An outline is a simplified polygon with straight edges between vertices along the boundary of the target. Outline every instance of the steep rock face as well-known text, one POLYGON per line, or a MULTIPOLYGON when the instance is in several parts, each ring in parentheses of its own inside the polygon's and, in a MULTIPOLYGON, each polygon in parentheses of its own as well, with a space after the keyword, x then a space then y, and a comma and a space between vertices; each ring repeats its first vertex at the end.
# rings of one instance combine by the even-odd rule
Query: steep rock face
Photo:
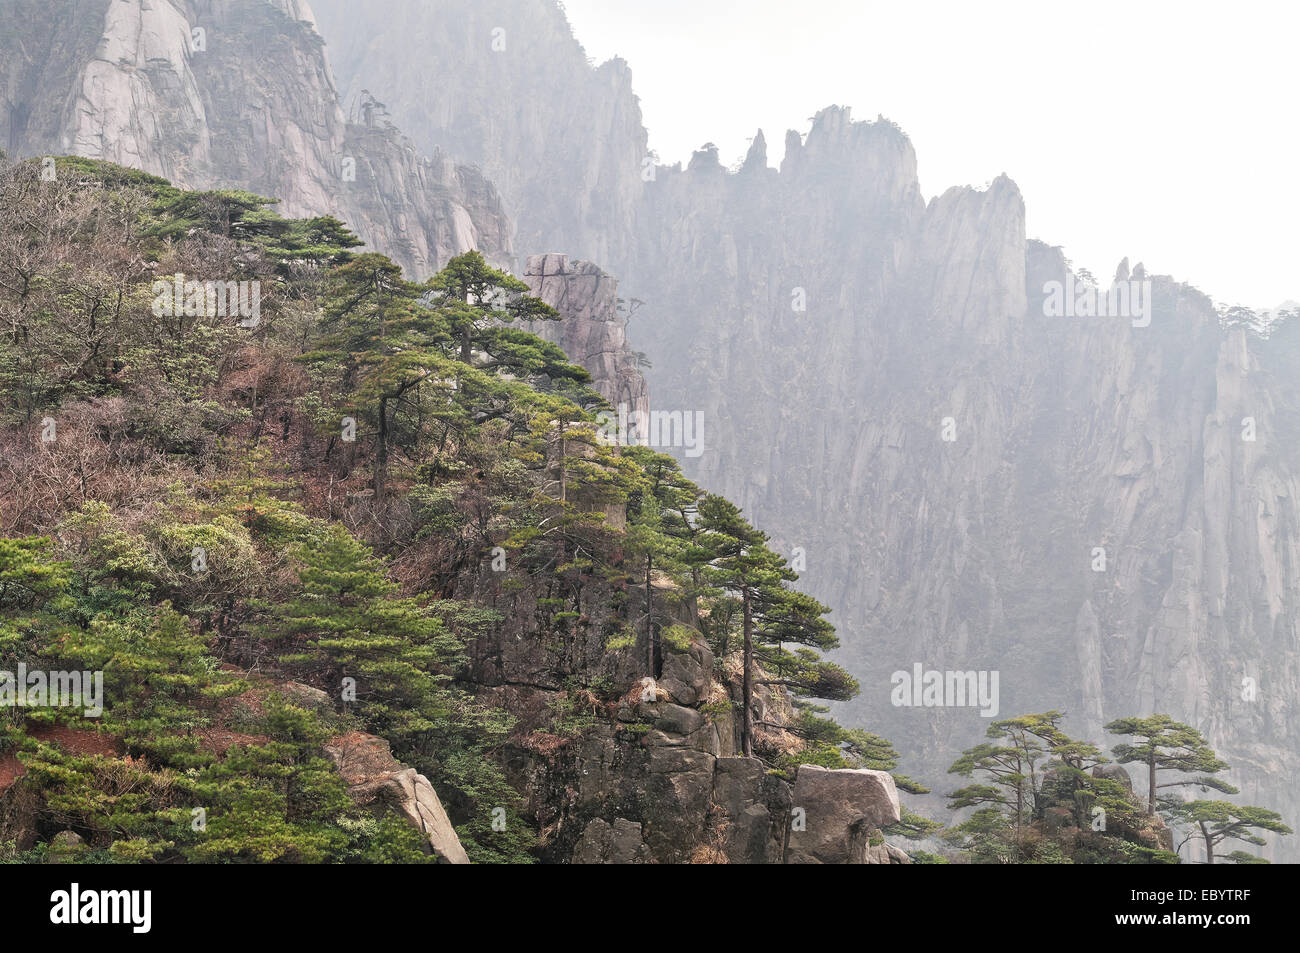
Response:
MULTIPOLYGON (((388 17, 344 22, 339 0, 322 0, 325 38, 347 49, 344 85, 372 90, 432 142, 454 143, 491 169, 518 170, 506 190, 529 249, 556 248, 595 259, 618 276, 626 294, 646 299, 628 334, 654 365, 648 376, 659 407, 704 411, 708 438, 703 457, 683 461, 690 475, 741 504, 789 555, 805 554, 804 585, 834 608, 847 663, 863 681, 863 695, 840 714, 891 736, 921 779, 941 789, 955 752, 981 738, 988 719, 972 708, 895 707, 889 675, 912 667, 1000 673, 999 715, 1058 707, 1070 713, 1069 728, 1109 745, 1101 726, 1115 716, 1165 711, 1202 729, 1230 763, 1243 797, 1300 817, 1300 799, 1287 780, 1300 771, 1295 722, 1300 713, 1300 519, 1296 503, 1298 413, 1296 327, 1283 327, 1266 340, 1220 327, 1210 300, 1190 287, 1133 268, 1132 277, 1153 280, 1155 310, 1145 327, 1124 318, 1046 316, 1043 282, 1066 279, 1068 267, 1058 249, 1026 240, 1022 197, 1008 178, 922 200, 910 142, 889 122, 855 123, 844 108, 823 110, 805 137, 791 131, 781 170, 769 168, 762 133, 734 173, 706 147, 687 165, 643 173, 644 130, 632 123, 634 99, 620 65, 591 69, 545 0, 515 5, 421 4, 388 0, 388 17), (548 43, 545 65, 526 66, 491 50, 489 35, 498 24, 521 43, 548 43), (1256 440, 1242 439, 1245 417, 1257 423, 1256 440), (1092 571, 1096 548, 1106 550, 1106 570, 1092 571), (582 217, 550 214, 557 203, 582 217)), ((1297 856, 1285 841, 1276 857, 1297 856)))
POLYGON ((425 152, 441 147, 461 160, 476 163, 499 188, 516 222, 528 221, 515 243, 525 255, 554 249, 610 267, 626 260, 635 237, 634 225, 645 176, 654 171, 628 65, 618 58, 593 68, 571 32, 561 9, 555 3, 506 0, 369 0, 362 14, 351 0, 313 0, 315 10, 345 102, 359 101, 366 89, 382 100, 396 122, 425 152))
POLYGON ((637 360, 626 339, 626 319, 620 314, 616 280, 591 262, 569 260, 565 255, 549 254, 528 257, 523 278, 532 293, 556 309, 564 319, 560 322, 529 322, 527 329, 555 342, 575 361, 591 373, 594 387, 616 410, 622 406, 630 416, 650 410, 648 389, 637 360))
POLYGON ((5 86, 0 111, 0 145, 16 156, 70 153, 103 159, 161 175, 186 188, 241 188, 281 199, 283 213, 292 216, 332 214, 346 221, 369 246, 383 250, 417 276, 424 277, 453 255, 474 247, 501 264, 512 261, 511 225, 494 188, 477 169, 458 165, 436 150, 427 159, 374 111, 367 109, 362 123, 345 118, 309 7, 304 0, 95 0, 91 2, 6 0, 0 7, 0 72, 5 86))
MULTIPOLYGON (((472 643, 467 677, 480 701, 507 709, 518 720, 506 754, 507 773, 525 799, 525 812, 542 833, 541 859, 561 863, 863 863, 900 862, 880 844, 867 845, 876 828, 899 818, 893 783, 887 773, 800 768, 794 789, 758 759, 738 756, 736 707, 740 690, 700 639, 682 651, 668 647, 663 679, 638 676, 645 646, 609 647, 618 623, 610 611, 610 592, 598 588, 568 597, 564 608, 578 618, 558 626, 553 607, 526 583, 485 572, 456 594, 495 608, 503 618, 493 632, 472 643), (801 807, 797 826, 793 809, 801 807)), ((789 702, 769 696, 767 720, 778 723, 789 702)), ((690 610, 677 610, 681 622, 691 623, 690 610)))
MULTIPOLYGON (((1042 305, 1044 282, 1068 277, 1060 250, 1025 239, 1023 199, 1008 178, 922 200, 910 142, 890 122, 855 123, 844 108, 820 112, 806 138, 791 131, 781 170, 769 168, 762 133, 736 173, 703 148, 686 168, 651 167, 625 64, 591 68, 550 2, 381 2, 360 15, 352 4, 318 0, 320 23, 346 90, 371 123, 345 124, 319 48, 303 45, 305 8, 295 4, 211 3, 131 3, 37 4, 10 0, 0 5, 0 74, 5 80, 0 142, 21 155, 79 148, 173 176, 183 184, 235 184, 286 197, 289 212, 335 211, 405 264, 428 262, 471 240, 508 254, 508 229, 488 185, 473 171, 416 159, 358 90, 370 88, 425 148, 439 143, 499 176, 527 252, 554 248, 598 262, 646 303, 627 332, 655 365, 649 377, 660 406, 706 413, 705 455, 683 460, 691 475, 740 503, 788 555, 805 557, 804 584, 830 606, 863 695, 841 715, 892 737, 913 774, 940 790, 955 752, 979 739, 988 720, 971 708, 908 708, 890 704, 890 673, 912 667, 1000 672, 999 715, 1062 707, 1075 730, 1106 744, 1099 727, 1115 716, 1163 711, 1201 727, 1230 763, 1244 798, 1300 817, 1295 721, 1300 711, 1300 518, 1297 514, 1300 330, 1293 321, 1266 340, 1220 327, 1207 297, 1157 276, 1153 320, 1143 328, 1121 318, 1048 318, 1042 305), (182 21, 208 23, 208 47, 238 36, 219 61, 176 48, 182 21), (366 201, 339 190, 329 162, 353 154, 366 201), (1106 569, 1093 572, 1094 549, 1106 550, 1106 569)), ((513 649, 503 643, 481 671, 490 688, 536 705, 536 693, 503 680, 513 649)), ((615 814, 593 829, 591 850, 613 851, 642 820, 615 814)))

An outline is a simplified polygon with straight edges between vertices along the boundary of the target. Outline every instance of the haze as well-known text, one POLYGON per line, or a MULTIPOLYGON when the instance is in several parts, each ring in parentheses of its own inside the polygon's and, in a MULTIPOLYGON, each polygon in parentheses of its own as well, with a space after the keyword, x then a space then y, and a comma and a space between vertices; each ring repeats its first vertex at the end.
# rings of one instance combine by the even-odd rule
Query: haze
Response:
POLYGON ((832 103, 850 105, 859 120, 883 115, 900 124, 915 144, 923 189, 929 198, 959 183, 980 186, 1005 171, 1026 196, 1029 235, 1063 247, 1068 258, 1106 278, 1124 256, 1194 285, 1218 301, 1266 309, 1300 296, 1300 195, 1294 59, 1300 7, 1273 3, 1099 3, 1055 5, 1027 2, 876 3, 859 0, 658 0, 565 0, 577 36, 597 63, 618 54, 629 60, 653 147, 664 162, 684 161, 705 141, 718 144, 724 164, 740 160, 756 128, 766 130, 771 163, 779 163, 787 127, 806 132, 813 112, 832 103))

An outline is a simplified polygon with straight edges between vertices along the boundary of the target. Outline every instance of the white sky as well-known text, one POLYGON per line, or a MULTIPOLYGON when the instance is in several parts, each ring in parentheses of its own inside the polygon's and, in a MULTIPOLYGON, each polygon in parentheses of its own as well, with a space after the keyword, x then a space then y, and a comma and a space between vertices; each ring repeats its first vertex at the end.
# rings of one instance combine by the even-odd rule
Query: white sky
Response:
POLYGON ((725 165, 741 158, 756 128, 766 131, 770 164, 779 165, 787 127, 806 133, 813 113, 829 104, 851 105, 856 119, 891 118, 909 135, 916 149, 922 189, 928 199, 955 184, 982 186, 1003 171, 1015 179, 1026 199, 1029 235, 1064 247, 1065 255, 1105 280, 1122 257, 1191 283, 1218 301, 1268 308, 1300 296, 1300 3, 1290 0, 1076 2, 951 0, 564 0, 578 39, 597 63, 619 54, 629 61, 653 148, 668 163, 685 159, 704 142, 716 142, 725 165))

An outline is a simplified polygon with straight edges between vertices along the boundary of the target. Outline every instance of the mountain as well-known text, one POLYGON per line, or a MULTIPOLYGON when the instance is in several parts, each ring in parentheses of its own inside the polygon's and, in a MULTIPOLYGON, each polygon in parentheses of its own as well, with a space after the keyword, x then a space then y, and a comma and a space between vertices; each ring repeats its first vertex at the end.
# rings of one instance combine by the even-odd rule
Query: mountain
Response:
POLYGON ((631 345, 646 352, 655 407, 704 412, 708 439, 700 459, 682 458, 688 474, 737 501, 786 548, 807 553, 802 585, 834 608, 845 662, 864 684, 850 718, 887 734, 925 764, 919 778, 938 787, 957 750, 981 736, 986 720, 970 710, 898 708, 890 703, 890 674, 914 667, 1001 672, 1002 714, 1059 707, 1094 738, 1107 720, 1132 712, 1165 711, 1202 729, 1231 765, 1233 782, 1294 818, 1300 803, 1286 781, 1300 769, 1295 726, 1300 710, 1300 516, 1297 511, 1296 321, 1264 338, 1222 326, 1207 296, 1154 273, 1152 321, 1045 316, 1044 282, 1065 281, 1069 266, 1059 249, 1027 237, 1020 190, 1004 177, 983 190, 956 188, 925 202, 907 136, 889 121, 857 122, 842 106, 823 109, 805 134, 789 131, 781 169, 769 168, 762 131, 738 170, 724 169, 714 148, 703 147, 685 168, 658 166, 645 176, 646 143, 625 63, 590 66, 551 3, 387 2, 383 17, 355 18, 336 0, 315 0, 343 89, 368 88, 423 145, 452 144, 499 178, 526 252, 561 251, 594 259, 644 304, 628 329, 631 345), (510 24, 506 49, 494 52, 489 39, 497 24, 510 24), (1105 572, 1091 569, 1097 546, 1108 552, 1105 572), (957 439, 941 439, 950 416, 957 439))
POLYGON ((686 482, 670 457, 598 438, 603 397, 560 349, 501 317, 558 324, 623 383, 618 398, 643 407, 644 382, 622 363, 615 281, 588 263, 548 257, 529 268, 532 285, 491 267, 477 250, 453 258, 432 282, 415 283, 333 220, 289 220, 244 193, 185 192, 160 178, 98 160, 61 156, 51 177, 42 159, 0 163, 0 312, 12 330, 0 342, 0 705, 10 709, 0 726, 0 857, 9 862, 264 863, 529 862, 910 863, 878 833, 902 818, 887 742, 840 752, 835 723, 796 714, 793 697, 825 692, 781 673, 844 674, 762 641, 757 661, 741 647, 735 591, 744 588, 745 614, 803 624, 825 613, 773 576, 756 596, 734 552, 766 553, 761 536, 724 501, 686 482), (737 713, 759 712, 757 729, 737 713))
POLYGON ((309 6, 301 0, 223 0, 201 3, 190 0, 8 0, 0 6, 0 44, 4 92, 0 108, 0 147, 17 156, 72 154, 122 163, 194 189, 237 188, 279 198, 287 216, 332 214, 349 222, 359 235, 413 272, 428 276, 454 254, 476 247, 498 262, 512 259, 512 228, 496 191, 480 172, 438 151, 419 152, 369 106, 345 116, 309 6))
POLYGON ((639 235, 634 223, 641 204, 643 172, 653 169, 627 62, 616 59, 591 67, 557 3, 508 0, 438 0, 432 3, 377 0, 358 18, 356 6, 344 0, 315 0, 312 4, 345 103, 360 102, 368 93, 381 100, 396 122, 422 150, 443 149, 460 160, 477 164, 498 189, 521 228, 515 246, 525 255, 554 251, 595 262, 627 278, 623 268, 639 235))
POLYGON ((1222 319, 1201 291, 1124 261, 1112 286, 1151 289, 1144 315, 1062 317, 1047 290, 1079 279, 1059 248, 1025 234, 1025 198, 1009 178, 924 199, 909 138, 889 120, 855 121, 845 106, 822 108, 806 132, 788 131, 781 168, 769 167, 763 132, 734 171, 707 145, 683 167, 654 163, 626 63, 590 64, 557 5, 543 0, 378 0, 363 11, 341 0, 313 0, 318 41, 306 5, 257 2, 62 4, 60 17, 44 18, 25 0, 0 2, 5 97, 0 131, 12 155, 39 156, 67 150, 164 173, 190 188, 226 185, 282 196, 288 214, 335 213, 420 278, 472 243, 543 290, 548 278, 616 276, 620 288, 547 335, 578 348, 605 396, 629 394, 662 410, 704 414, 704 453, 677 453, 687 476, 735 501, 802 570, 801 586, 833 608, 844 663, 863 688, 836 716, 890 737, 911 774, 943 793, 955 754, 981 737, 989 719, 973 708, 896 706, 891 675, 923 668, 999 674, 999 716, 1062 708, 1073 730, 1099 741, 1101 726, 1119 716, 1165 712, 1204 731, 1248 799, 1300 817, 1295 720, 1300 716, 1300 579, 1298 321, 1281 321, 1266 338, 1222 319), (357 192, 338 185, 329 162, 342 153, 358 157, 357 192), (180 42, 196 25, 207 30, 209 60, 180 42), (618 313, 618 293, 639 307, 618 313))

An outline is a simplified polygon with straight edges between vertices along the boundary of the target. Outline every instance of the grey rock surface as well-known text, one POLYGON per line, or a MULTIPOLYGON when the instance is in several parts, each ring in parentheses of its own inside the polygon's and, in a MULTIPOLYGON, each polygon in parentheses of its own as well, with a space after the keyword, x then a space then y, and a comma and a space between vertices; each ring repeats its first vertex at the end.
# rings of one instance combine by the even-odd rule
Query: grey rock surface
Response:
POLYGON ((240 188, 280 200, 279 211, 292 218, 331 214, 345 221, 372 249, 381 250, 422 280, 454 255, 476 247, 494 262, 513 263, 512 225, 494 188, 478 169, 458 164, 438 150, 418 151, 378 110, 358 100, 347 110, 338 94, 310 8, 304 0, 216 0, 207 4, 189 0, 15 0, 0 6, 0 78, 10 93, 0 100, 0 143, 13 155, 25 157, 68 153, 110 161, 160 175, 188 189, 240 188))
POLYGON ((428 839, 430 850, 446 863, 467 865, 470 861, 447 814, 429 781, 414 769, 405 766, 393 758, 387 740, 359 732, 352 732, 331 741, 324 749, 335 763, 353 798, 361 805, 375 805, 396 811, 428 839))
POLYGON ((810 863, 835 864, 881 862, 868 860, 870 837, 881 828, 900 819, 900 806, 893 778, 886 772, 865 769, 851 770, 833 770, 805 764, 798 767, 792 794, 792 810, 803 812, 798 823, 792 825, 786 852, 786 863, 810 863))

